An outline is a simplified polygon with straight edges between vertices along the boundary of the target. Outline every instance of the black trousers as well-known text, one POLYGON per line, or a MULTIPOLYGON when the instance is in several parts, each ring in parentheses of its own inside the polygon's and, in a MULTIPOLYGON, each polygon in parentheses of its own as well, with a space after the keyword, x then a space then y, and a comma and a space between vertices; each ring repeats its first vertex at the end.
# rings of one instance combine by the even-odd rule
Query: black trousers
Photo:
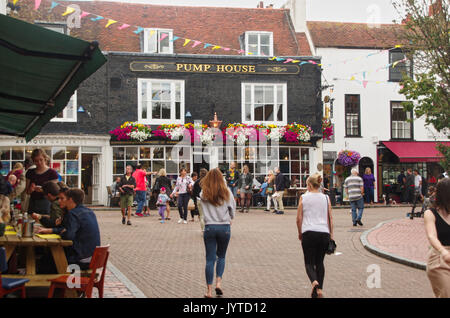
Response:
POLYGON ((330 239, 330 235, 327 233, 308 231, 302 234, 302 245, 304 257, 305 266, 308 277, 310 279, 311 283, 315 281, 319 282, 319 289, 323 289, 323 284, 325 272, 325 268, 323 263, 326 252, 330 239))
POLYGON ((188 211, 188 207, 190 196, 190 194, 188 193, 182 193, 184 194, 179 194, 178 199, 178 208, 181 220, 182 219, 187 220, 188 211))

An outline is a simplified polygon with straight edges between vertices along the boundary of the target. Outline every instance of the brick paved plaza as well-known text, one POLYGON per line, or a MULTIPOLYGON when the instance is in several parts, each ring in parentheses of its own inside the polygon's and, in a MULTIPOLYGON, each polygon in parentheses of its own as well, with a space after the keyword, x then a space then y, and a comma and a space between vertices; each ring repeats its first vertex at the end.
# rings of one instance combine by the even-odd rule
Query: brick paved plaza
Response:
MULTIPOLYGON (((119 211, 96 211, 101 228, 102 244, 111 244, 110 261, 133 283, 148 297, 191 298, 202 297, 205 289, 204 266, 204 246, 198 221, 185 225, 177 223, 177 212, 172 208, 172 220, 163 225, 159 223, 156 212, 152 210, 152 216, 145 218, 132 218, 133 226, 122 225, 119 211)), ((225 296, 234 298, 263 297, 271 298, 275 297, 298 298, 309 297, 310 287, 304 268, 303 257, 295 223, 296 210, 287 210, 286 215, 276 215, 258 210, 251 210, 249 214, 238 213, 232 227, 232 238, 229 246, 223 286, 225 296)), ((335 224, 335 237, 340 255, 326 256, 326 274, 324 287, 325 297, 399 297, 403 298, 418 297, 434 297, 430 285, 424 271, 390 261, 379 257, 364 249, 360 241, 361 233, 384 221, 404 218, 409 208, 373 208, 365 210, 363 218, 364 227, 353 228, 349 209, 334 210, 335 224), (381 288, 368 288, 366 282, 369 275, 366 268, 372 264, 379 265, 381 270, 381 288)), ((415 225, 416 231, 424 230, 415 225)), ((416 244, 424 245, 423 241, 416 244)))

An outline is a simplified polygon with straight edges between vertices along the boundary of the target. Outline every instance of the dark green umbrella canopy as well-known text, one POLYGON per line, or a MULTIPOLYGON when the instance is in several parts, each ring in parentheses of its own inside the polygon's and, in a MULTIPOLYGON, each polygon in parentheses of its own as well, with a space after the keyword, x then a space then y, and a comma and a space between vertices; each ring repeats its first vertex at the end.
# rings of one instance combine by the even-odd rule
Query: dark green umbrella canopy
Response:
POLYGON ((44 125, 64 109, 74 92, 82 82, 103 65, 107 61, 95 42, 91 43, 78 39, 0 14, 0 134, 19 136, 24 137, 28 141, 38 134, 44 125))

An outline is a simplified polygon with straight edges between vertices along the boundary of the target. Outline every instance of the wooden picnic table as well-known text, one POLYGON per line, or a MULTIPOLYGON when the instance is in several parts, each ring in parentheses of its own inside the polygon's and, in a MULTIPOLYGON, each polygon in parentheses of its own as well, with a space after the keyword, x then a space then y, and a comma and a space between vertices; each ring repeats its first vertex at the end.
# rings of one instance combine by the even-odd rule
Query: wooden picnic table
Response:
POLYGON ((2 275, 6 278, 26 278, 30 280, 27 286, 35 287, 36 286, 49 286, 50 284, 49 279, 55 278, 67 273, 68 263, 64 251, 64 247, 72 245, 72 241, 59 239, 47 239, 41 238, 36 235, 29 238, 23 237, 19 237, 15 234, 13 235, 6 235, 0 238, 0 246, 5 246, 7 260, 9 260, 15 250, 22 247, 25 249, 26 259, 26 275, 10 275, 2 275), (49 247, 51 251, 58 273, 50 275, 36 274, 36 267, 35 248, 38 247, 49 247))

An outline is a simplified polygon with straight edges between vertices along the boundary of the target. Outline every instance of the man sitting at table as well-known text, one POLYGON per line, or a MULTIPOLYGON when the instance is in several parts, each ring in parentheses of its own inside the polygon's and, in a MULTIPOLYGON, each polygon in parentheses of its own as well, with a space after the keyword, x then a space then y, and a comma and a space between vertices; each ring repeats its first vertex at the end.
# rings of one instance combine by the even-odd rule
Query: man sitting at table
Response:
POLYGON ((66 249, 68 264, 78 264, 82 270, 88 269, 93 254, 96 246, 100 246, 100 232, 96 216, 93 211, 82 204, 85 195, 81 189, 72 188, 59 194, 60 207, 68 211, 65 217, 65 228, 62 230, 61 235, 62 239, 72 241, 74 244, 66 249))

